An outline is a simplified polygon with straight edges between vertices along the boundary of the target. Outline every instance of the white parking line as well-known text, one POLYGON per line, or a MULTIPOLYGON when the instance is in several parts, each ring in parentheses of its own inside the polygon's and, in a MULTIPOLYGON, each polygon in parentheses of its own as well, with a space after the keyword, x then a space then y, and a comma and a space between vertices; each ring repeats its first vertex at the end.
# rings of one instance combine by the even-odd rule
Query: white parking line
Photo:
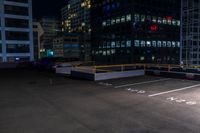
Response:
POLYGON ((200 86, 200 84, 195 85, 182 88, 169 91, 167 91, 163 92, 150 95, 149 96, 149 97, 153 97, 166 94, 174 92, 176 92, 189 89, 193 88, 198 87, 200 86))
POLYGON ((125 87, 138 85, 145 84, 158 82, 162 81, 166 81, 172 78, 162 78, 164 79, 155 80, 143 82, 136 83, 132 84, 127 84, 113 87, 116 88, 120 88, 125 87))

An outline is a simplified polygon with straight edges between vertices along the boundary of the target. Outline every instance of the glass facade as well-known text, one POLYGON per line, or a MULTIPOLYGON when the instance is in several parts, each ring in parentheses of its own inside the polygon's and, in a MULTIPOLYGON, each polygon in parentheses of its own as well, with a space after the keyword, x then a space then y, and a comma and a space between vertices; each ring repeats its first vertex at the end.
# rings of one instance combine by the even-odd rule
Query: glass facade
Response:
POLYGON ((175 64, 179 64, 180 40, 179 34, 180 32, 180 16, 179 12, 180 2, 172 0, 162 0, 164 1, 156 0, 106 0, 102 1, 98 0, 93 0, 92 3, 94 5, 92 9, 92 52, 93 60, 98 64, 110 64, 133 63, 152 63, 175 64))

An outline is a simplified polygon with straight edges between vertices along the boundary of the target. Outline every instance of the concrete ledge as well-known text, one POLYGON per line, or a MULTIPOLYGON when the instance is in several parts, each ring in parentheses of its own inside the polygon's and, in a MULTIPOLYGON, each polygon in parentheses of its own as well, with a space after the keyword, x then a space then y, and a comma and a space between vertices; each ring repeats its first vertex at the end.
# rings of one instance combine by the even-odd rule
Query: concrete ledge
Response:
POLYGON ((170 78, 185 79, 189 80, 193 80, 200 81, 200 74, 192 73, 181 72, 167 71, 152 70, 146 70, 146 75, 150 75, 159 76, 170 78))
POLYGON ((94 81, 98 81, 112 79, 123 78, 130 77, 141 76, 145 75, 145 74, 144 70, 136 70, 128 71, 116 72, 100 73, 89 73, 85 72, 77 71, 72 70, 71 72, 71 76, 76 78, 80 78, 94 81))

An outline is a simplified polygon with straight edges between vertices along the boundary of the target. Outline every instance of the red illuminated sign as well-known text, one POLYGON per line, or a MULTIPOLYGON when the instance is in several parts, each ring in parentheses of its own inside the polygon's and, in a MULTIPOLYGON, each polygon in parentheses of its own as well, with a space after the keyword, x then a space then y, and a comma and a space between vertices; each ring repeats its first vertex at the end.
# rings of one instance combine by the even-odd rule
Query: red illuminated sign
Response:
POLYGON ((158 29, 158 25, 151 25, 150 28, 151 31, 157 31, 158 29))

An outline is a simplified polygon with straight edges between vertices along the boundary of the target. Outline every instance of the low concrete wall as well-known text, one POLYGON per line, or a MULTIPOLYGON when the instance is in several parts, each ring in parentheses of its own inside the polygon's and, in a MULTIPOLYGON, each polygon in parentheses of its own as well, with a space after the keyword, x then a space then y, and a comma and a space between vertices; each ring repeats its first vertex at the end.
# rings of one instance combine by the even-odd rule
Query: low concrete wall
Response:
POLYGON ((167 71, 152 70, 146 70, 146 75, 150 75, 159 76, 170 78, 184 79, 193 80, 200 81, 200 74, 192 73, 181 72, 167 71))
POLYGON ((95 79, 93 80, 97 81, 104 80, 112 79, 123 78, 128 77, 141 76, 145 75, 145 74, 144 70, 134 70, 130 71, 117 72, 103 73, 96 73, 95 75, 95 79))
POLYGON ((98 81, 112 79, 122 78, 129 77, 141 76, 145 75, 145 74, 144 70, 135 70, 129 71, 117 72, 101 73, 90 73, 78 71, 72 70, 71 72, 71 76, 76 78, 80 78, 89 80, 98 81))

